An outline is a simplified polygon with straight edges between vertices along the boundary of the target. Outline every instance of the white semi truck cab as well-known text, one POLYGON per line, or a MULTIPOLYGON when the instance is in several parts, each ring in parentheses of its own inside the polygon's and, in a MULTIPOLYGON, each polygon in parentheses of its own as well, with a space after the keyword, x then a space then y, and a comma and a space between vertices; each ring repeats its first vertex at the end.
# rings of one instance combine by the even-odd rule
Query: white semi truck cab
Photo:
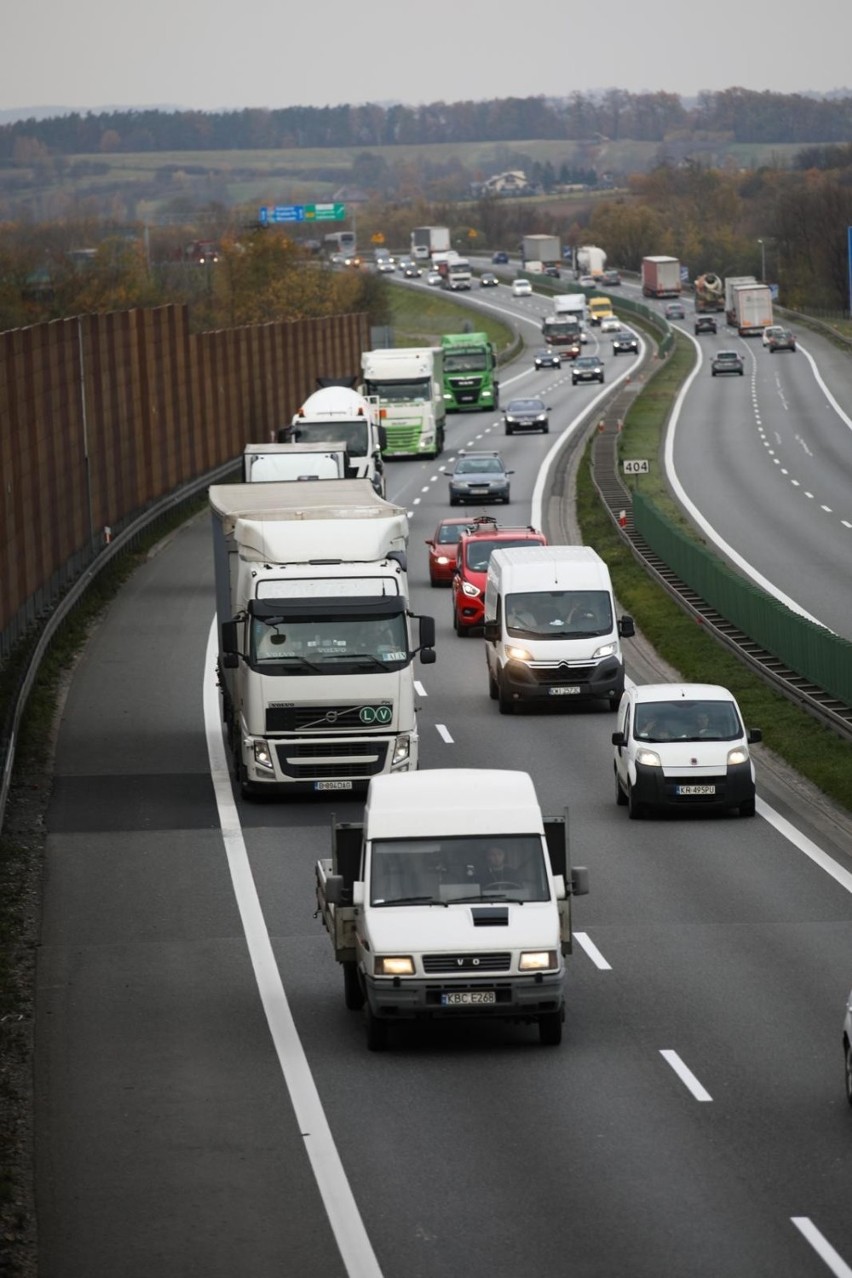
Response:
POLYGON ((475 1017, 538 1024, 541 1043, 556 1046, 561 1040, 564 1011, 564 958, 572 949, 571 898, 588 892, 588 871, 568 866, 567 817, 543 817, 530 775, 519 771, 480 769, 438 769, 398 776, 376 777, 370 782, 363 824, 333 824, 332 856, 316 863, 317 905, 343 971, 345 1004, 352 1010, 364 1008, 369 1049, 386 1048, 391 1025, 404 1020, 475 1017))
POLYGON ((443 353, 440 347, 431 348, 402 347, 362 352, 363 394, 377 406, 380 422, 385 432, 384 455, 388 457, 405 456, 436 457, 443 451, 446 413, 443 392, 443 353))
POLYGON ((407 516, 404 509, 380 499, 367 480, 340 480, 222 485, 210 488, 219 646, 217 670, 235 771, 244 797, 264 793, 348 791, 364 789, 374 775, 417 769, 419 749, 413 663, 418 652, 423 663, 434 662, 434 619, 410 612, 406 572, 407 516))

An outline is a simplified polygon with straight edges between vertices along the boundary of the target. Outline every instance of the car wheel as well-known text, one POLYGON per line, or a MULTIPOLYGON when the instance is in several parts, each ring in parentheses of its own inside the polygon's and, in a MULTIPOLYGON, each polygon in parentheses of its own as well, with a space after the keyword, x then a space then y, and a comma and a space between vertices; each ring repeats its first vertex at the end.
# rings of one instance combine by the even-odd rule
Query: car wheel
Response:
POLYGON ((512 715, 515 711, 515 703, 511 697, 507 695, 502 683, 498 683, 498 698, 499 711, 501 715, 512 715))
POLYGON ((845 1081, 847 1100, 852 1107, 852 1044, 847 1044, 845 1055, 845 1081))
POLYGON ((615 794, 615 798, 617 806, 627 806, 627 797, 624 792, 619 781, 617 770, 614 767, 615 794))
POLYGON ((510 504, 510 490, 507 490, 504 498, 502 499, 504 504, 510 504))
POLYGON ((635 791, 632 786, 628 786, 627 800, 628 816, 631 820, 641 819, 644 814, 644 806, 637 799, 635 795, 635 791))
POLYGON ((738 370, 740 376, 744 375, 744 370, 742 369, 738 370))
POLYGON ((544 434, 548 434, 549 432, 549 425, 546 425, 542 427, 542 433, 544 434))
POLYGON ((358 971, 357 963, 353 961, 345 961, 343 965, 345 1006, 350 1010, 359 1010, 363 1007, 365 998, 358 971))
POLYGON ((512 428, 511 428, 507 425, 505 429, 505 433, 507 436, 511 436, 514 432, 512 428))
POLYGON ((740 817, 754 817, 756 813, 756 799, 753 797, 748 800, 740 804, 738 809, 740 817))
POLYGON ((716 371, 717 370, 713 369, 711 371, 711 376, 715 377, 716 375, 716 371))
POLYGON ((540 1045, 547 1046, 558 1046, 562 1040, 563 1015, 561 1011, 544 1014, 538 1018, 540 1045))
POLYGON ((451 495, 450 498, 450 505, 455 506, 459 505, 459 498, 455 496, 451 495))
POLYGON ((368 1050, 375 1052, 384 1051, 388 1046, 389 1028, 388 1023, 384 1020, 375 1016, 367 1001, 364 1006, 367 1042, 368 1050))

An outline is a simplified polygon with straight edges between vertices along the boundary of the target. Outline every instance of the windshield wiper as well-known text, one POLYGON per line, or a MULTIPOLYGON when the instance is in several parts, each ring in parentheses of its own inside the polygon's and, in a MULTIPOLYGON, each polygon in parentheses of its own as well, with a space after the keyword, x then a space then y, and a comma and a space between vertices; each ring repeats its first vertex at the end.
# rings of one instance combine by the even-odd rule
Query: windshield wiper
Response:
POLYGON ((261 666, 268 666, 285 663, 296 663, 303 668, 314 670, 320 669, 316 664, 297 654, 281 654, 270 658, 259 658, 257 663, 261 666))
POLYGON ((446 902, 436 901, 431 894, 382 899, 373 903, 381 906, 420 903, 424 903, 432 905, 446 905, 446 902))
POLYGON ((341 653, 339 654, 330 654, 328 659, 332 660, 349 661, 369 661, 384 670, 390 670, 389 665, 373 654, 369 653, 341 653))

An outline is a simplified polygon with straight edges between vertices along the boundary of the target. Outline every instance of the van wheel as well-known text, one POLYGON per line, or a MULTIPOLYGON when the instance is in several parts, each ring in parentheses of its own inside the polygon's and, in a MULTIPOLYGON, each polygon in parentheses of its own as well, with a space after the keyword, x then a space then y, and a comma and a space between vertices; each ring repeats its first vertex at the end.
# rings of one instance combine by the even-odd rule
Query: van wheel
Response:
POLYGON ((365 998, 361 984, 356 961, 345 961, 343 965, 345 1006, 350 1010, 360 1010, 364 1004, 365 998))
POLYGON ((617 771, 614 770, 615 786, 615 797, 617 806, 626 806, 628 801, 619 781, 617 771))
POLYGON ((754 817, 756 813, 756 801, 754 797, 740 804, 738 809, 740 817, 754 817))
POLYGON ((852 1044, 847 1044, 845 1054, 845 1077, 846 1093, 848 1102, 852 1107, 852 1044))
POLYGON ((515 711, 515 703, 511 697, 507 696, 501 682, 498 686, 498 695, 499 711, 501 715, 512 715, 515 711))
POLYGON ((538 1018, 540 1045, 547 1046, 558 1046, 562 1040, 563 1015, 561 1011, 545 1014, 538 1018))
POLYGON ((375 1052, 385 1051, 388 1045, 389 1029, 388 1022, 374 1015, 368 1001, 364 1005, 365 1013, 366 1033, 368 1050, 375 1052))
POLYGON ((641 819, 644 814, 644 805, 639 802, 635 796, 635 792, 633 787, 629 787, 627 797, 628 817, 633 820, 641 819))
POLYGON ((462 626, 457 613, 454 608, 453 615, 453 627, 457 636, 464 638, 468 636, 468 629, 462 626))
POLYGON ((499 695, 499 688, 496 680, 489 667, 488 670, 488 677, 489 695, 492 700, 497 700, 499 695))

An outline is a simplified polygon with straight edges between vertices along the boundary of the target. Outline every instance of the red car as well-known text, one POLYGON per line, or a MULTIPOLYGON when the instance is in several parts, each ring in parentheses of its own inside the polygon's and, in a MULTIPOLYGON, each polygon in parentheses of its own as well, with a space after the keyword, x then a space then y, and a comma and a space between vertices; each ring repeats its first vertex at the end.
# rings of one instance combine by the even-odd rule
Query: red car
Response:
POLYGON ((472 523, 471 519, 461 519, 457 516, 442 520, 438 525, 432 538, 426 539, 426 544, 429 548, 429 567, 430 583, 433 587, 451 584, 456 565, 456 551, 459 539, 462 533, 470 529, 472 523))
POLYGON ((456 634, 464 638, 483 624, 484 610, 484 597, 488 565, 492 550, 534 544, 547 545, 545 535, 531 526, 520 528, 501 527, 486 515, 472 521, 468 531, 463 533, 459 540, 452 579, 453 601, 453 623, 456 634))

